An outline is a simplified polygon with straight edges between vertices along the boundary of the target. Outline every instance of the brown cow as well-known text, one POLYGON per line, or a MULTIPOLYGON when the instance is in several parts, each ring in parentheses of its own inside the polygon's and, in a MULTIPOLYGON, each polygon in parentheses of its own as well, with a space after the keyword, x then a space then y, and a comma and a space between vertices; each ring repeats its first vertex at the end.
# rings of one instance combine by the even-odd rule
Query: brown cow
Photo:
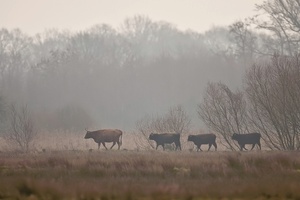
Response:
POLYGON ((112 149, 116 143, 118 144, 118 148, 119 150, 122 143, 122 131, 117 129, 101 129, 103 130, 91 131, 87 131, 86 129, 87 132, 84 138, 87 139, 92 138, 97 144, 98 142, 98 149, 100 148, 101 142, 106 149, 107 149, 105 142, 113 142, 113 143, 110 149, 112 149))

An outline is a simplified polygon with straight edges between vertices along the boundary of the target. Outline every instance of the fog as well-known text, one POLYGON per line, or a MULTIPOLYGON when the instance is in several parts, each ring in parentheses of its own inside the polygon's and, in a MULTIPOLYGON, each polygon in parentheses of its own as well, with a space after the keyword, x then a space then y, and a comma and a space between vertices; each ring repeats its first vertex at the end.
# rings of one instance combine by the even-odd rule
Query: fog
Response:
MULTIPOLYGON (((0 3, 8 7, 0 15, 0 133, 2 139, 14 142, 27 152, 30 144, 37 136, 53 136, 52 134, 74 133, 82 139, 82 131, 89 129, 117 128, 130 133, 137 148, 149 148, 149 132, 172 132, 183 133, 183 137, 193 133, 214 132, 223 138, 222 144, 233 151, 237 145, 230 139, 233 133, 260 132, 263 137, 272 139, 265 144, 269 149, 299 150, 298 124, 299 112, 298 106, 299 70, 299 4, 295 1, 270 0, 254 6, 256 9, 253 15, 240 19, 242 8, 241 4, 234 4, 235 0, 209 4, 210 13, 199 10, 191 4, 185 5, 176 0, 171 2, 167 0, 162 3, 138 3, 134 0, 131 12, 135 12, 140 9, 145 15, 123 16, 128 10, 127 4, 123 2, 124 8, 117 14, 112 3, 84 4, 76 0, 70 12, 65 11, 70 7, 65 4, 57 7, 57 2, 41 4, 31 0, 31 7, 35 2, 40 9, 29 16, 22 14, 31 12, 30 4, 15 8, 22 3, 0 3), (115 15, 111 21, 104 18, 95 23, 90 14, 97 14, 99 5, 109 6, 115 12, 101 13, 105 17, 115 15), (208 28, 204 21, 220 24, 208 28), (17 17, 12 17, 9 11, 19 11, 17 17), (73 17, 77 10, 87 14, 73 17), (29 26, 36 22, 41 31, 29 26), (116 26, 116 21, 123 15, 122 21, 116 26), (197 22, 207 28, 201 31, 197 22), (57 8, 57 15, 53 16, 53 8, 57 8), (12 28, 15 24, 20 24, 19 28, 12 28), (50 6, 48 11, 44 11, 46 6, 50 6), (201 17, 196 11, 205 15, 201 17)), ((199 2, 191 1, 203 9, 199 2)))
POLYGON ((192 119, 193 128, 201 128, 201 123, 197 115, 197 106, 202 99, 202 95, 207 83, 213 81, 225 83, 234 88, 241 86, 242 75, 251 62, 238 58, 235 51, 229 50, 236 45, 229 34, 229 27, 215 27, 204 33, 189 31, 181 31, 171 24, 163 21, 154 21, 144 15, 125 19, 120 26, 122 30, 117 30, 106 24, 100 24, 79 32, 48 30, 34 36, 29 36, 18 29, 8 30, 4 28, 0 30, 1 40, 0 46, 1 64, 1 93, 7 103, 27 104, 37 117, 38 123, 43 127, 54 127, 75 126, 79 129, 115 127, 132 130, 137 120, 146 115, 158 115, 164 113, 172 106, 181 105, 192 119), (70 121, 74 121, 74 125, 67 125, 70 121))
POLYGON ((0 109, 12 105, 27 106, 34 117, 35 123, 40 129, 59 130, 76 130, 108 128, 118 128, 124 130, 135 130, 137 121, 146 116, 157 116, 165 114, 170 108, 180 105, 191 119, 191 129, 204 129, 205 127, 198 116, 197 106, 203 99, 203 94, 209 82, 221 82, 234 89, 243 87, 242 79, 246 70, 256 59, 260 59, 262 55, 254 55, 252 45, 265 51, 264 43, 269 37, 243 27, 232 26, 238 21, 256 14, 255 3, 261 3, 261 0, 242 2, 236 0, 207 2, 193 0, 188 3, 167 0, 162 2, 142 1, 97 1, 91 0, 87 3, 75 0, 71 2, 49 1, 42 2, 34 0, 27 1, 1 2, 0 15, 0 109), (239 28, 243 33, 232 31, 239 28), (260 38, 254 42, 252 38, 260 38))

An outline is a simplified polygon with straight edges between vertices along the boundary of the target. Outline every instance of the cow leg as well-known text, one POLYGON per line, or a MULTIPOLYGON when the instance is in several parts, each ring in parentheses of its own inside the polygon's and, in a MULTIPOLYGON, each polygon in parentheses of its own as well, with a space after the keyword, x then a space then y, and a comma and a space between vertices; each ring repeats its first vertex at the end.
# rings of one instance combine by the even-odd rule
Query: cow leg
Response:
POLYGON ((243 151, 243 145, 240 145, 240 151, 243 151))
POLYGON ((99 141, 98 146, 98 151, 100 149, 101 143, 99 141))
POLYGON ((215 147, 215 151, 217 151, 217 145, 214 141, 213 146, 215 147))
POLYGON ((251 149, 252 151, 255 146, 255 144, 256 143, 252 144, 252 147, 251 149))
POLYGON ((180 151, 181 149, 181 144, 180 143, 176 143, 178 144, 174 144, 176 145, 176 149, 175 149, 176 151, 178 147, 180 151))
POLYGON ((162 143, 163 151, 165 151, 165 145, 163 144, 162 143))
POLYGON ((175 152, 177 150, 179 146, 176 144, 175 145, 175 152))
POLYGON ((102 142, 103 146, 107 149, 105 150, 108 150, 105 144, 105 142, 102 142))
POLYGON ((200 151, 202 151, 201 147, 201 143, 198 147, 200 151))
POLYGON ((111 149, 115 146, 116 142, 113 142, 113 143, 110 149, 111 149))
POLYGON ((212 145, 210 142, 208 150, 209 151, 212 145))
POLYGON ((120 149, 120 145, 121 146, 119 141, 117 142, 118 146, 118 151, 120 149))
POLYGON ((258 143, 257 143, 261 151, 261 145, 259 141, 258 143))
POLYGON ((156 147, 156 151, 157 150, 159 145, 157 143, 156 147))
POLYGON ((181 147, 180 143, 178 146, 180 151, 182 150, 181 147))

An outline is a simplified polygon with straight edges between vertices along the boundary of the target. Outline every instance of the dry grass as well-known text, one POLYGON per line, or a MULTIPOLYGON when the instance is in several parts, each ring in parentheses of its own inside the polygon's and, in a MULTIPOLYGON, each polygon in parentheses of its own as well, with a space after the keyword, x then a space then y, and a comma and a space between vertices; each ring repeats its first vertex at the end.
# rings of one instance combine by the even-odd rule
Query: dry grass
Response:
POLYGON ((236 152, 193 152, 127 151, 63 151, 42 152, 32 154, 10 153, 0 153, 0 199, 222 199, 300 199, 300 152, 246 152, 242 153, 236 152))
MULTIPOLYGON (((73 150, 77 151, 78 150, 87 151, 91 149, 96 150, 99 146, 91 139, 83 139, 86 133, 85 131, 79 132, 68 132, 56 131, 58 132, 52 131, 54 132, 40 132, 33 142, 32 145, 31 151, 36 151, 38 152, 43 150, 48 151, 60 151, 73 150)), ((132 132, 123 132, 122 143, 121 149, 126 149, 131 150, 136 149, 136 147, 133 136, 132 132)), ((9 151, 18 151, 18 145, 8 143, 0 136, 0 151, 6 152, 9 151)), ((107 147, 111 147, 112 143, 107 143, 107 147)), ((101 145, 101 149, 104 149, 103 145, 101 145)), ((114 149, 117 149, 117 145, 115 145, 114 149)))
MULTIPOLYGON (((300 152, 274 152, 269 151, 233 152, 220 151, 214 152, 188 152, 192 145, 186 142, 182 152, 158 151, 136 151, 136 146, 131 133, 124 133, 122 151, 112 150, 113 151, 97 150, 97 145, 94 141, 83 139, 84 133, 58 133, 42 133, 35 142, 33 151, 28 154, 18 153, 4 141, 0 142, 0 199, 146 199, 273 199, 300 199, 300 152)), ((207 145, 202 148, 207 150, 207 145)))

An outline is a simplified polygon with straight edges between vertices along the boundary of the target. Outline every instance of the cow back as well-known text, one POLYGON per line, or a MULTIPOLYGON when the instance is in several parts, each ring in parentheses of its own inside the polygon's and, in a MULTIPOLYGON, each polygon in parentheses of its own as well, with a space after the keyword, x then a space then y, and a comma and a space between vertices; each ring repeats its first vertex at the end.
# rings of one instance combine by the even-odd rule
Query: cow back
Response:
POLYGON ((207 133, 209 134, 203 134, 193 135, 189 135, 189 141, 191 141, 195 143, 196 144, 210 144, 215 143, 216 137, 216 135, 211 133, 207 133))
POLYGON ((250 144, 254 144, 259 142, 261 137, 261 134, 259 133, 250 133, 246 134, 235 134, 233 135, 233 139, 239 142, 239 143, 250 144))
POLYGON ((174 143, 172 142, 179 143, 180 141, 180 134, 176 133, 162 133, 158 134, 154 133, 150 139, 152 138, 152 140, 153 140, 160 144, 165 144, 165 143, 169 144, 174 143))
POLYGON ((116 142, 118 141, 120 136, 122 135, 122 131, 118 129, 103 129, 101 130, 93 131, 92 134, 93 139, 97 142, 116 142))

